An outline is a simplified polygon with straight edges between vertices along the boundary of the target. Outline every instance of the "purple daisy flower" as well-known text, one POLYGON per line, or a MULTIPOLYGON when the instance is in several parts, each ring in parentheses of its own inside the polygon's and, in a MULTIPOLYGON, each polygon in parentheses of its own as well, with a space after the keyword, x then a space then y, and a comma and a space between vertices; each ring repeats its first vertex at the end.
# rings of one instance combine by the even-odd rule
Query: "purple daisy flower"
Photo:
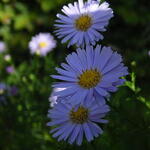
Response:
POLYGON ((107 97, 109 94, 109 92, 113 92, 117 91, 117 87, 118 85, 122 85, 125 80, 124 79, 120 79, 120 77, 127 75, 128 73, 127 69, 122 62, 122 57, 117 52, 113 52, 110 47, 101 47, 99 44, 93 51, 93 47, 87 46, 86 50, 82 49, 77 49, 77 53, 74 52, 66 57, 67 64, 62 62, 61 67, 63 68, 56 68, 57 72, 61 75, 52 75, 53 78, 58 79, 64 81, 62 82, 58 82, 53 85, 53 87, 66 88, 65 90, 57 92, 53 95, 63 97, 69 96, 69 102, 74 104, 78 104, 83 102, 84 101, 86 97, 90 97, 92 99, 93 95, 96 99, 96 100, 99 104, 104 103, 102 102, 106 100, 102 97, 107 97))
POLYGON ((69 41, 68 46, 68 47, 75 44, 78 46, 84 47, 86 45, 95 45, 95 42, 103 39, 103 37, 101 33, 102 32, 106 31, 105 27, 108 25, 109 21, 113 16, 113 12, 111 8, 109 8, 109 4, 105 2, 101 3, 97 0, 96 1, 92 0, 88 0, 88 1, 84 3, 83 0, 78 0, 78 2, 75 2, 73 6, 73 4, 68 4, 68 6, 64 6, 62 10, 62 11, 65 15, 59 14, 57 14, 58 19, 56 21, 55 27, 57 28, 56 30, 56 34, 59 38, 63 38, 62 43, 69 41))
POLYGON ((83 140, 84 134, 88 142, 92 141, 95 138, 93 137, 97 137, 104 132, 103 131, 100 127, 99 127, 97 123, 106 123, 109 121, 102 119, 110 110, 108 106, 109 105, 104 104, 100 106, 99 106, 90 99, 88 99, 81 105, 77 105, 62 103, 60 102, 54 106, 52 110, 51 108, 49 111, 48 117, 52 120, 46 125, 50 126, 54 126, 56 127, 52 129, 50 133, 53 133, 53 137, 58 138, 58 141, 64 140, 66 141, 67 139, 70 144, 75 143, 78 145, 81 145, 83 140))
POLYGON ((29 47, 31 51, 32 54, 36 53, 37 54, 42 56, 46 56, 48 52, 52 51, 52 49, 56 47, 56 42, 51 34, 47 33, 39 33, 39 34, 32 38, 32 39, 29 43, 29 47))
POLYGON ((6 67, 6 72, 11 74, 11 72, 12 74, 15 70, 13 66, 10 66, 6 67))

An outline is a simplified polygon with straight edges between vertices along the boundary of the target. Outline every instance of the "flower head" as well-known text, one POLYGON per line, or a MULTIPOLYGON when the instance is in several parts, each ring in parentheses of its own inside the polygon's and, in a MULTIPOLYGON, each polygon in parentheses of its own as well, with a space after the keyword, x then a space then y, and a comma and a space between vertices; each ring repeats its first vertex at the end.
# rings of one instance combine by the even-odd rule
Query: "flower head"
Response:
POLYGON ((29 43, 29 47, 31 51, 32 54, 35 53, 42 56, 46 56, 48 52, 49 52, 54 48, 56 47, 56 42, 53 37, 53 36, 48 33, 39 33, 39 34, 32 38, 32 39, 29 43))
POLYGON ((6 67, 6 69, 7 73, 11 73, 10 74, 14 72, 15 71, 13 66, 10 66, 6 67))
POLYGON ((4 42, 0 41, 0 53, 4 52, 6 50, 6 46, 4 42))
POLYGON ((86 47, 86 50, 82 49, 77 49, 77 53, 74 52, 66 57, 67 64, 63 63, 61 64, 62 68, 56 68, 57 72, 61 75, 52 75, 53 78, 58 79, 64 81, 55 83, 52 87, 67 88, 61 91, 55 92, 54 96, 64 97, 69 96, 69 102, 72 103, 77 104, 82 103, 88 96, 91 100, 93 96, 96 97, 96 101, 100 104, 106 100, 102 97, 107 97, 109 94, 109 92, 114 92, 117 90, 117 86, 123 84, 124 80, 119 78, 128 74, 128 73, 127 69, 122 62, 122 57, 117 52, 113 52, 110 47, 102 47, 99 44, 94 50, 93 47, 86 47))
POLYGON ((71 144, 76 142, 76 144, 81 145, 83 140, 84 135, 89 142, 95 138, 93 137, 97 137, 104 132, 103 131, 100 127, 99 127, 97 123, 106 123, 109 121, 102 119, 109 111, 109 107, 105 104, 99 106, 91 100, 87 99, 82 105, 75 105, 68 103, 68 104, 60 102, 53 107, 53 109, 49 110, 49 112, 48 116, 51 120, 52 121, 48 123, 48 126, 55 126, 55 128, 51 130, 50 134, 51 133, 53 133, 53 137, 57 137, 58 139, 58 141, 65 140, 69 140, 67 141, 71 144))
POLYGON ((109 8, 109 4, 105 2, 101 3, 97 0, 88 0, 88 1, 84 3, 83 0, 78 0, 78 2, 75 2, 73 6, 73 3, 63 7, 62 11, 65 15, 59 14, 57 14, 58 19, 56 21, 55 27, 57 28, 56 30, 56 34, 59 38, 63 38, 62 43, 69 41, 68 46, 76 44, 78 46, 84 47, 86 45, 91 45, 89 44, 95 45, 95 42, 103 39, 101 32, 103 32, 107 29, 104 28, 108 25, 109 21, 113 16, 113 12, 111 8, 109 8))
POLYGON ((11 60, 11 56, 12 55, 8 54, 4 56, 4 60, 8 62, 12 61, 11 60))

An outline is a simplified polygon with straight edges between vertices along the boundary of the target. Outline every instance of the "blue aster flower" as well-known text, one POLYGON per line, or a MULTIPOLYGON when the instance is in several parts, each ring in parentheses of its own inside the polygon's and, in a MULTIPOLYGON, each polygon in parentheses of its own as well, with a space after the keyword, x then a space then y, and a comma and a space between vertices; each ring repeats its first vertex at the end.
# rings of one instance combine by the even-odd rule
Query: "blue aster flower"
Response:
POLYGON ((62 38, 62 43, 69 41, 68 46, 68 47, 75 44, 78 46, 80 46, 84 47, 84 45, 95 45, 95 42, 103 39, 103 37, 101 33, 102 32, 106 31, 105 27, 108 25, 109 21, 113 16, 113 12, 111 8, 109 8, 109 4, 105 2, 101 3, 97 0, 88 0, 88 1, 84 3, 83 0, 78 0, 78 2, 75 2, 73 6, 73 4, 68 4, 68 6, 64 6, 62 10, 63 14, 57 14, 58 20, 57 18, 55 26, 56 28, 56 34, 58 38, 62 38))
POLYGON ((98 123, 107 123, 108 121, 103 119, 107 113, 108 112, 110 111, 109 107, 105 104, 99 106, 95 103, 89 99, 88 99, 81 105, 75 105, 67 103, 62 103, 60 102, 53 107, 53 109, 50 109, 49 112, 48 117, 52 120, 46 125, 50 126, 55 127, 49 132, 52 133, 54 138, 58 137, 58 141, 64 140, 65 141, 67 140, 70 144, 75 143, 78 145, 81 145, 85 134, 85 136, 88 142, 92 141, 95 138, 93 137, 98 137, 99 135, 103 133, 103 131, 99 125, 98 127, 98 123))
POLYGON ((98 44, 97 46, 94 50, 93 47, 88 46, 87 45, 86 50, 78 48, 76 53, 69 54, 66 58, 67 63, 62 63, 61 66, 63 68, 56 68, 57 72, 61 75, 52 75, 53 78, 61 80, 61 81, 54 84, 53 87, 65 88, 67 88, 63 90, 55 93, 56 96, 63 97, 69 96, 69 102, 72 103, 77 104, 82 103, 85 99, 86 97, 90 97, 91 100, 94 95, 96 101, 100 104, 106 100, 102 97, 107 97, 109 94, 109 92, 113 92, 117 91, 117 86, 123 84, 124 80, 124 79, 119 78, 126 75, 128 74, 128 73, 127 69, 122 62, 122 57, 117 52, 113 52, 110 47, 102 47, 98 44))

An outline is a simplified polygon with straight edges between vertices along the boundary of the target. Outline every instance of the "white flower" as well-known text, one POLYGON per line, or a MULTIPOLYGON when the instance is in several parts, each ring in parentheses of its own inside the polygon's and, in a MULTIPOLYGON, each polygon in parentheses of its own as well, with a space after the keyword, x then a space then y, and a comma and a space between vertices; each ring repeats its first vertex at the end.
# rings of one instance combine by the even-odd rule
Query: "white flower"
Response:
POLYGON ((49 98, 50 106, 53 107, 54 107, 55 104, 57 104, 58 96, 53 95, 56 93, 54 92, 58 92, 64 90, 66 88, 54 88, 50 97, 49 98))
POLYGON ((8 54, 4 56, 4 60, 8 62, 11 60, 11 56, 8 54))
POLYGON ((51 34, 47 33, 39 33, 39 34, 33 37, 32 39, 29 43, 29 47, 31 51, 32 54, 36 53, 37 54, 42 56, 46 56, 48 52, 49 52, 54 48, 56 47, 56 42, 51 34))
POLYGON ((5 51, 6 50, 6 46, 4 42, 0 41, 0 53, 5 51))

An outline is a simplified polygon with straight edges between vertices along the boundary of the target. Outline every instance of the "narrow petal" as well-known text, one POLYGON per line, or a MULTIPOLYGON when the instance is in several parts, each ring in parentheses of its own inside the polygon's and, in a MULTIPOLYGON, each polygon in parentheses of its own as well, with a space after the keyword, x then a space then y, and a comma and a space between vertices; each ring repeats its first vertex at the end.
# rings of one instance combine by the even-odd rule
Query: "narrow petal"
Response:
POLYGON ((51 75, 52 78, 66 81, 75 82, 78 80, 76 78, 72 78, 59 75, 51 75))
POLYGON ((95 86, 95 90, 102 96, 106 96, 110 94, 105 90, 97 86, 96 88, 95 86))
POLYGON ((84 123, 83 126, 84 131, 87 141, 89 141, 93 140, 93 136, 89 127, 87 123, 84 123))
POLYGON ((76 139, 79 133, 81 126, 80 124, 77 124, 73 132, 72 133, 72 134, 69 139, 69 143, 72 144, 76 139))

